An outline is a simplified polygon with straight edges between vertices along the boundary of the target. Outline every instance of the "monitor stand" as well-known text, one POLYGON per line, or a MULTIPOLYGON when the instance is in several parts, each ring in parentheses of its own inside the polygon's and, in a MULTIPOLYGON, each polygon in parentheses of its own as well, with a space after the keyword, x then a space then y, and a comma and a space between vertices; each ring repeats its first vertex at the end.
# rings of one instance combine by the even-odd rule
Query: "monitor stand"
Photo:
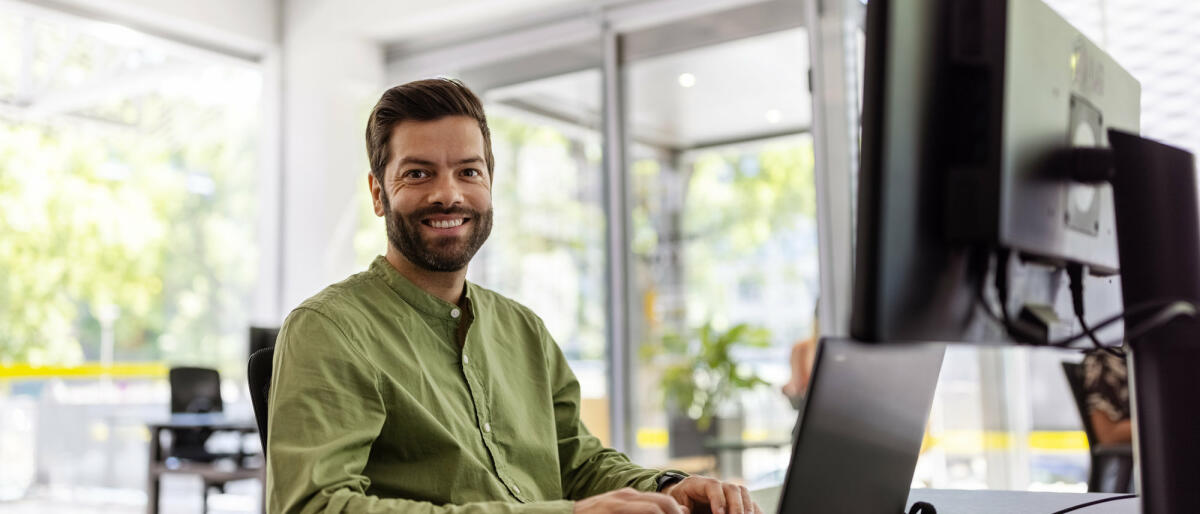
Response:
MULTIPOLYGON (((1198 207, 1194 159, 1192 153, 1120 131, 1108 131, 1114 166, 1112 182, 1123 301, 1126 311, 1136 305, 1168 299, 1185 299, 1200 305, 1200 211, 1198 207)), ((1137 485, 1144 513, 1200 512, 1200 328, 1200 319, 1180 317, 1130 342, 1128 362, 1134 424, 1134 453, 1138 468, 1137 485)), ((1156 314, 1153 309, 1146 314, 1131 316, 1125 320, 1126 331, 1156 314)))

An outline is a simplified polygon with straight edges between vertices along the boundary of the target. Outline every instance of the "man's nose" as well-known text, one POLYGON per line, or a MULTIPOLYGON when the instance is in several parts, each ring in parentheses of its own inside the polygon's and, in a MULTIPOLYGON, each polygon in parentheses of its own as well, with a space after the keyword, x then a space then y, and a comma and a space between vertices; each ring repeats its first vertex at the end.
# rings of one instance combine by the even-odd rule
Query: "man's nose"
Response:
POLYGON ((428 201, 432 204, 447 206, 457 205, 463 202, 463 197, 459 182, 455 179, 454 172, 447 172, 439 173, 429 193, 428 201))

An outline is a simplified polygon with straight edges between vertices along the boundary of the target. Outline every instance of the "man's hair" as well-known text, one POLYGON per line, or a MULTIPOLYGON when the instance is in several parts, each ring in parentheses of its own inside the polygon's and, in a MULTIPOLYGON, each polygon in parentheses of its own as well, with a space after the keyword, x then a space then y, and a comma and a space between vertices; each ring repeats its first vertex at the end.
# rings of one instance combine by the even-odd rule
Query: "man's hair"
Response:
POLYGON ((390 88, 383 94, 371 112, 366 129, 366 146, 372 174, 382 185, 387 164, 391 158, 389 143, 394 127, 405 120, 432 121, 449 116, 467 116, 477 121, 483 137, 486 167, 490 181, 493 172, 494 162, 490 134, 482 104, 477 96, 459 80, 446 78, 434 78, 410 82, 390 88))

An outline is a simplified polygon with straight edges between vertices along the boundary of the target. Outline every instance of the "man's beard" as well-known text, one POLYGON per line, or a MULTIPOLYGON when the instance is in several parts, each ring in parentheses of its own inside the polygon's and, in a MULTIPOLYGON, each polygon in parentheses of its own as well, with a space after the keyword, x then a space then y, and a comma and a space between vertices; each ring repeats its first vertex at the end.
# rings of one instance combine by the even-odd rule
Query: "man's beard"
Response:
POLYGON ((390 244, 415 265, 428 271, 443 272, 459 271, 466 266, 489 236, 492 226, 493 210, 489 207, 488 211, 481 213, 472 209, 461 207, 447 209, 434 207, 425 208, 406 215, 394 212, 390 207, 387 197, 383 198, 387 234, 390 244), (465 238, 459 237, 446 237, 430 240, 423 235, 421 219, 433 215, 460 215, 464 218, 469 218, 470 229, 465 238))

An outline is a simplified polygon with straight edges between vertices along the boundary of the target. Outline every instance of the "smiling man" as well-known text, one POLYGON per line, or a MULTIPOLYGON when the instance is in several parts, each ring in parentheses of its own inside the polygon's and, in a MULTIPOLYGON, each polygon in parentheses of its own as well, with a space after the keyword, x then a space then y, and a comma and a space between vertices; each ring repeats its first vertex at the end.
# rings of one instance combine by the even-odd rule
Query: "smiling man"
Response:
POLYGON ((639 467, 622 454, 604 447, 579 420, 579 384, 540 318, 519 303, 465 280, 468 263, 488 237, 492 226, 491 192, 494 167, 489 129, 479 99, 459 81, 433 78, 401 85, 386 91, 371 114, 365 134, 371 170, 368 180, 376 215, 385 217, 389 248, 365 270, 323 290, 297 307, 284 323, 277 345, 270 394, 267 459, 267 511, 272 512, 471 514, 510 513, 581 513, 687 514, 689 510, 728 514, 761 514, 744 487, 711 479, 639 467))

